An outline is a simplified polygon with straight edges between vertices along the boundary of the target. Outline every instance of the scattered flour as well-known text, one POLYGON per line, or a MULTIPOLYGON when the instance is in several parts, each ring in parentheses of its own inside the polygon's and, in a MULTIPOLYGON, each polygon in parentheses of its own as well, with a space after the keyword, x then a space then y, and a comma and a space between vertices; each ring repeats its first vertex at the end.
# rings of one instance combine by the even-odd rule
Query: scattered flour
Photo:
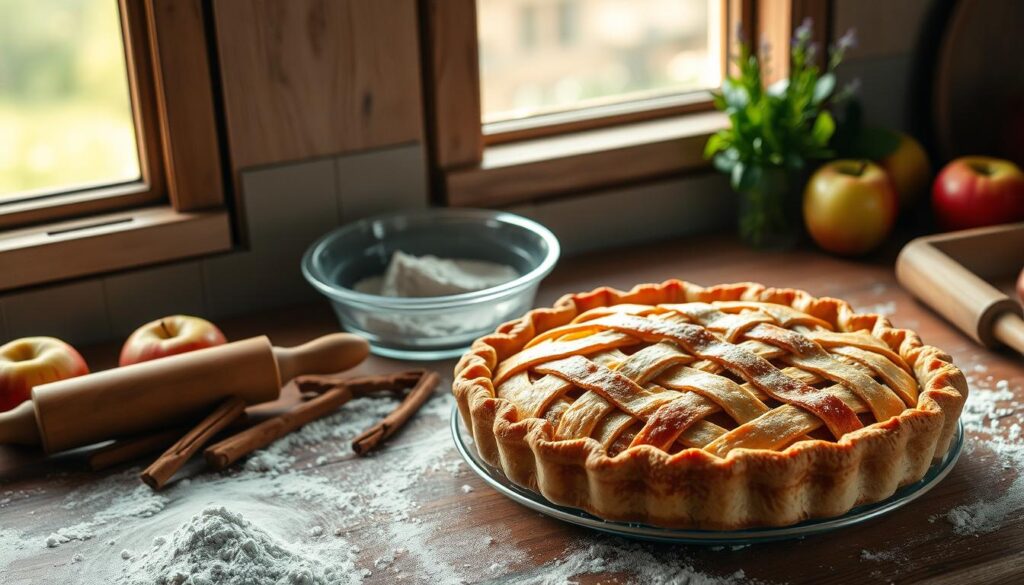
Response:
POLYGON ((137 485, 137 471, 132 470, 116 475, 110 481, 76 490, 65 497, 62 507, 69 510, 98 505, 103 507, 88 520, 77 524, 59 528, 47 536, 44 542, 46 547, 54 548, 71 541, 84 541, 93 538, 101 527, 117 523, 129 518, 147 518, 159 513, 166 507, 169 501, 166 496, 154 492, 145 485, 137 485), (124 484, 129 482, 134 488, 126 490, 124 484))
POLYGON ((0 575, 6 572, 8 565, 18 557, 24 554, 26 547, 26 537, 22 532, 11 529, 0 528, 0 575))
POLYGON ((860 557, 862 560, 876 562, 886 562, 899 559, 902 555, 897 551, 893 550, 879 551, 873 551, 862 549, 860 552, 860 557))
POLYGON ((896 312, 896 303, 893 301, 888 301, 873 305, 860 307, 856 307, 856 311, 859 313, 872 313, 888 317, 894 315, 896 312))
MULTIPOLYGON (((360 458, 351 453, 350 440, 394 409, 395 401, 382 398, 362 398, 351 401, 336 414, 310 424, 248 458, 244 464, 220 474, 200 473, 190 480, 177 481, 158 495, 137 482, 138 468, 112 474, 71 492, 61 505, 72 519, 85 520, 69 526, 36 526, 23 533, 0 527, 0 571, 20 560, 36 556, 48 546, 71 547, 66 563, 81 563, 70 582, 105 582, 126 585, 161 582, 174 583, 178 573, 191 577, 187 584, 234 582, 196 570, 189 562, 242 574, 251 569, 234 564, 255 560, 237 555, 238 546, 227 553, 230 559, 209 557, 210 551, 194 549, 203 542, 195 534, 211 534, 218 529, 242 531, 262 550, 286 551, 289 565, 310 561, 319 573, 286 573, 284 583, 353 583, 378 572, 372 559, 390 555, 392 560, 386 571, 389 576, 427 578, 439 584, 460 583, 494 563, 505 569, 528 561, 512 543, 497 549, 494 539, 481 529, 445 530, 452 520, 449 510, 424 510, 419 500, 424 476, 440 475, 456 492, 468 476, 445 429, 454 400, 446 391, 433 397, 391 443, 368 457, 360 458), (345 462, 344 481, 320 468, 345 462), (467 558, 484 565, 475 569, 464 569, 467 558), (316 463, 311 467, 294 465, 299 458, 316 463), (367 552, 349 544, 356 537, 367 552)), ((490 529, 505 544, 507 535, 490 529)))
MULTIPOLYGON (((684 584, 689 585, 731 585, 754 584, 758 582, 747 577, 742 570, 723 576, 715 576, 699 571, 684 557, 677 555, 657 555, 648 547, 614 538, 611 544, 596 544, 570 549, 554 562, 537 569, 531 574, 516 579, 517 583, 523 585, 560 585, 574 582, 579 576, 609 572, 629 575, 629 582, 656 585, 684 584)), ((492 572, 500 572, 500 567, 492 567, 492 572)))
POLYGON ((1024 474, 1020 470, 1024 469, 1024 443, 1021 439, 1021 426, 1024 421, 1024 410, 1021 403, 1012 391, 1007 380, 993 380, 992 376, 982 376, 988 369, 981 365, 966 369, 966 373, 971 389, 962 417, 966 429, 993 452, 998 463, 1003 469, 1011 471, 1015 476, 1004 493, 993 499, 981 499, 952 508, 944 517, 959 535, 978 535, 995 531, 1007 523, 1018 521, 1024 508, 1024 474))

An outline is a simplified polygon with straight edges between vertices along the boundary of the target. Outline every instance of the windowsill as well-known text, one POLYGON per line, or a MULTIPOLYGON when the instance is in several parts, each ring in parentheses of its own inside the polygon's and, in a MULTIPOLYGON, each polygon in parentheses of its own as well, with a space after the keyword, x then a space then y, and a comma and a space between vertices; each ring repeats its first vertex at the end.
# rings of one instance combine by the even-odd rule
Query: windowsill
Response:
POLYGON ((6 231, 0 237, 0 290, 9 290, 38 284, 226 251, 232 248, 230 220, 228 213, 222 210, 199 212, 177 212, 168 205, 105 214, 6 231))
POLYGON ((482 162, 477 166, 449 171, 445 177, 449 204, 456 206, 498 206, 671 175, 710 167, 703 155, 704 143, 712 133, 727 126, 727 116, 718 112, 704 112, 550 137, 485 147, 482 162))

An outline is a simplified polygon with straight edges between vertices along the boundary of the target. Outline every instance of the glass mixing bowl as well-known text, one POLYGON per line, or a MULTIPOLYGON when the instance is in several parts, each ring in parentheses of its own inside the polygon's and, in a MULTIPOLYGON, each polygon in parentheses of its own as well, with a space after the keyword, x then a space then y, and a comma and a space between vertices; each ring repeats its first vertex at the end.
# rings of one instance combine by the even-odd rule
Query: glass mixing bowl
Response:
POLYGON ((539 282, 554 268, 560 253, 559 243, 550 231, 534 221, 506 212, 486 210, 438 208, 383 215, 360 220, 332 231, 313 243, 302 259, 302 270, 306 279, 330 300, 343 328, 366 338, 375 354, 402 359, 425 360, 444 359, 461 355, 475 339, 493 331, 497 325, 521 315, 532 307, 539 282), (383 274, 393 253, 398 250, 413 255, 433 255, 441 258, 483 260, 511 266, 520 274, 518 278, 500 285, 474 292, 435 297, 399 298, 368 294, 354 290, 354 285, 364 278, 383 274))

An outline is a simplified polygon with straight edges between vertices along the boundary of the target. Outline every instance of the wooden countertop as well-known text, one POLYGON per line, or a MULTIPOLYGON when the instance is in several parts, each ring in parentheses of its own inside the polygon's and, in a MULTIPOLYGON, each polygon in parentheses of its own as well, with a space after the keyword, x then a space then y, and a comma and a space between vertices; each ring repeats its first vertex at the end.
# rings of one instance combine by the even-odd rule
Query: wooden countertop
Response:
MULTIPOLYGON (((316 471, 342 486, 355 481, 357 467, 398 462, 417 445, 429 442, 441 449, 441 472, 425 474, 414 485, 416 506, 400 514, 345 527, 346 538, 362 547, 356 564, 373 571, 366 583, 461 580, 502 582, 566 574, 566 557, 581 558, 591 546, 628 548, 647 565, 643 571, 671 580, 671 568, 685 565, 708 576, 773 583, 1024 583, 1024 501, 1011 500, 1002 528, 989 533, 958 535, 943 516, 955 506, 1002 497, 1017 473, 999 465, 987 447, 971 435, 961 460, 944 481, 919 500, 888 515, 851 528, 801 540, 755 545, 738 549, 629 543, 554 521, 520 506, 494 491, 462 465, 450 440, 446 416, 422 416, 392 439, 375 459, 347 458, 321 465, 302 448, 295 453, 297 469, 316 463, 316 471), (388 532, 386 522, 421 522, 430 529, 410 533, 421 542, 399 545, 392 541, 409 531, 388 532), (374 561, 395 545, 420 552, 397 557, 391 570, 375 570, 374 561), (496 540, 480 551, 459 540, 460 535, 489 535, 496 540), (447 564, 443 572, 430 565, 447 564)), ((1020 400, 1024 400, 1024 359, 980 348, 902 291, 895 283, 890 261, 845 261, 808 250, 779 253, 754 252, 725 237, 687 239, 584 256, 563 261, 542 287, 536 304, 549 305, 562 294, 607 285, 619 288, 674 277, 708 285, 722 282, 757 281, 846 299, 859 309, 885 312, 896 325, 916 329, 925 342, 946 349, 975 380, 978 387, 990 388, 1003 379, 1020 400)), ((0 584, 62 581, 96 583, 95 565, 74 563, 74 555, 119 562, 100 538, 46 549, 45 534, 81 520, 82 508, 68 505, 69 498, 96 483, 127 475, 127 466, 104 473, 86 473, 73 455, 45 462, 19 451, 0 447, 0 528, 21 530, 31 542, 14 554, 0 552, 0 584)), ((222 324, 231 339, 267 333, 277 345, 291 345, 337 328, 328 307, 316 304, 237 319, 222 324)), ((83 352, 94 368, 113 365, 118 347, 110 344, 83 352)), ((378 372, 408 369, 411 364, 373 357, 355 372, 378 372)), ((444 376, 435 401, 447 401, 454 360, 429 364, 444 376)), ((630 581, 629 572, 580 575, 579 582, 630 581)), ((118 533, 118 550, 133 537, 132 520, 110 529, 118 533)), ((169 509, 188 499, 188 485, 171 489, 169 509)))

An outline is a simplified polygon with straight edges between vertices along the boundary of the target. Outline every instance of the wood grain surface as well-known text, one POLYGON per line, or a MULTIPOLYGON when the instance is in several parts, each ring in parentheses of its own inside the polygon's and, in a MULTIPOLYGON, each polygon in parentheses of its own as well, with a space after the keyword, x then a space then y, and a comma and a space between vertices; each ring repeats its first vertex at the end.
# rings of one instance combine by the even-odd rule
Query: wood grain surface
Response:
MULTIPOLYGON (((717 577, 743 572, 745 578, 763 583, 843 584, 856 583, 1024 583, 1024 524, 1019 507, 992 533, 960 536, 943 517, 953 506, 1001 497, 1019 471, 1002 467, 983 443, 970 435, 963 457, 945 480, 919 500, 888 515, 851 528, 800 540, 757 545, 737 549, 641 544, 651 564, 682 560, 704 574, 717 577)), ((707 285, 724 282, 759 281, 769 285, 798 287, 815 294, 846 298, 860 310, 886 312, 897 326, 915 328, 926 342, 946 349, 968 372, 977 372, 977 383, 987 388, 1004 379, 1020 401, 1024 395, 1024 362, 1010 354, 982 349, 896 287, 891 256, 863 262, 839 259, 806 250, 778 253, 753 252, 724 237, 704 237, 594 254, 564 261, 541 287, 537 305, 549 305, 562 294, 608 285, 620 288, 675 277, 707 285)), ((432 528, 426 539, 448 539, 458 548, 464 535, 492 534, 498 541, 483 554, 466 554, 457 569, 463 582, 517 582, 550 574, 567 552, 592 546, 631 547, 635 545, 558 522, 521 507, 491 489, 463 466, 459 471, 426 474, 414 489, 418 504, 402 522, 427 521, 432 528), (506 567, 497 575, 487 569, 498 560, 506 567)), ((0 448, 0 498, 10 491, 10 501, 0 504, 0 527, 28 529, 72 524, 82 519, 61 503, 76 489, 124 472, 124 467, 101 473, 79 472, 70 456, 45 463, 23 452, 0 448)), ((361 466, 399 462, 417 444, 449 445, 443 460, 454 463, 458 459, 444 417, 420 415, 370 459, 349 458, 316 468, 344 488, 361 466)), ((260 314, 222 324, 230 339, 268 333, 276 344, 294 344, 337 328, 328 307, 315 305, 260 314)), ((70 559, 76 551, 88 557, 107 543, 89 541, 47 550, 41 543, 0 572, 0 584, 54 582, 53 576, 76 570, 70 559)), ((394 562, 401 572, 373 571, 366 583, 441 582, 425 576, 429 564, 402 558, 394 562)), ((363 547, 358 563, 371 569, 381 550, 373 543, 381 528, 368 521, 348 527, 347 538, 363 547)), ((372 357, 354 373, 394 372, 422 365, 372 357)), ((114 364, 117 348, 111 344, 83 352, 95 368, 114 364)), ((442 382, 431 402, 447 400, 453 360, 428 365, 442 373, 442 382)), ((633 582, 630 573, 581 575, 580 583, 633 582)), ((298 469, 312 463, 312 456, 296 452, 298 469)), ((132 539, 130 533, 119 536, 118 550, 132 539)))
POLYGON ((429 97, 427 103, 431 124, 434 162, 441 170, 473 165, 481 161, 482 153, 480 71, 478 49, 476 0, 428 0, 422 3, 426 26, 428 59, 429 97))
POLYGON ((221 158, 219 148, 206 32, 201 0, 187 0, 180 2, 163 2, 148 0, 146 6, 156 88, 156 102, 160 114, 161 134, 169 195, 176 211, 192 211, 224 206, 221 158))
POLYGON ((415 0, 291 0, 223 0, 213 3, 231 158, 235 169, 418 141, 422 136, 421 82, 415 0))

